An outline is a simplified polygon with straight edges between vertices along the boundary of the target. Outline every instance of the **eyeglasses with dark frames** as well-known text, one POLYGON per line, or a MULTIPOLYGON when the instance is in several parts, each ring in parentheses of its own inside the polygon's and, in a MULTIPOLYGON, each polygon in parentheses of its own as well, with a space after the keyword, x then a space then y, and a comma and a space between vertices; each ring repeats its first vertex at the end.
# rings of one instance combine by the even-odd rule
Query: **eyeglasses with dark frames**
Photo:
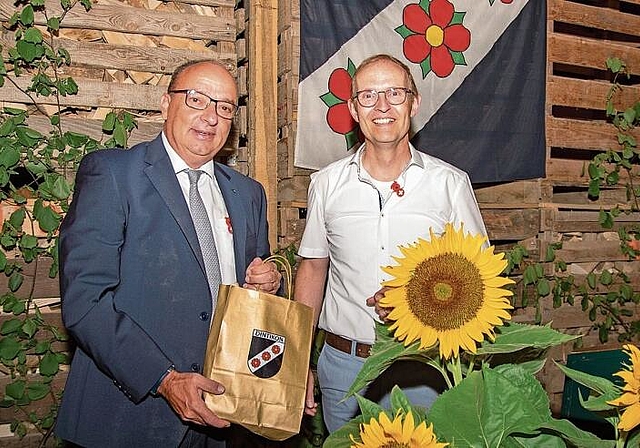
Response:
POLYGON ((414 94, 413 90, 403 87, 392 87, 387 89, 379 91, 373 90, 362 90, 357 92, 351 99, 357 99, 358 103, 363 107, 369 108, 375 106, 379 98, 379 94, 384 93, 385 96, 388 103, 392 105, 400 105, 405 102, 408 94, 414 94))
POLYGON ((212 98, 205 94, 193 89, 177 89, 168 91, 168 93, 185 93, 185 104, 189 107, 198 110, 205 110, 211 103, 215 103, 215 109, 218 116, 225 119, 232 119, 239 108, 236 104, 226 101, 212 98))

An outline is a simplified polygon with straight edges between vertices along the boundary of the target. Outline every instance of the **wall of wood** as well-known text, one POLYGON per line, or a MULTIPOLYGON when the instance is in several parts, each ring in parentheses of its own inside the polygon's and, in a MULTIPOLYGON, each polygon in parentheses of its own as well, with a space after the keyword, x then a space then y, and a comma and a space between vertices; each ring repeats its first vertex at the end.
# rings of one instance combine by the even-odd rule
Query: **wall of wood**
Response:
MULTIPOLYGON (((249 170, 247 142, 248 127, 247 96, 248 62, 245 35, 245 9, 234 0, 180 0, 168 2, 153 0, 97 0, 88 13, 78 4, 66 15, 53 42, 69 51, 73 63, 64 69, 64 74, 72 76, 79 87, 79 94, 62 98, 65 113, 61 120, 64 129, 86 134, 94 138, 106 140, 102 133, 102 120, 111 109, 128 111, 136 117, 138 126, 131 136, 130 145, 153 138, 160 132, 162 125, 159 104, 172 72, 178 65, 191 60, 212 58, 222 61, 238 79, 241 107, 233 125, 232 132, 219 159, 246 174, 249 170)), ((63 328, 60 316, 58 280, 48 277, 49 263, 45 260, 35 268, 35 264, 26 265, 25 281, 18 293, 28 297, 29 288, 34 287, 34 296, 47 322, 63 328)), ((8 81, 0 89, 0 107, 28 108, 30 114, 29 123, 45 134, 49 131, 49 119, 32 106, 29 99, 8 81)), ((37 447, 41 439, 36 435, 29 435, 22 441, 10 435, 9 424, 15 417, 23 419, 24 415, 14 413, 14 409, 0 408, 0 445, 10 447, 37 447)), ((16 9, 12 0, 0 0, 0 21, 4 26, 16 9)), ((0 29, 0 44, 4 51, 13 45, 13 33, 0 29)), ((55 112, 51 98, 37 98, 47 114, 55 112)), ((62 390, 66 377, 66 368, 54 380, 55 390, 62 390)), ((53 15, 59 15, 59 1, 47 0, 46 5, 53 15)), ((4 394, 5 386, 10 380, 0 368, 0 391, 4 394)), ((12 211, 11 205, 1 204, 0 217, 7 218, 12 211)), ((14 79, 21 88, 29 83, 28 75, 14 79)), ((42 400, 32 410, 44 409, 52 401, 42 400)), ((6 291, 7 279, 3 274, 0 278, 0 290, 6 291)), ((46 23, 43 15, 36 13, 36 24, 46 23)), ((9 316, 0 313, 0 326, 9 316)))
MULTIPOLYGON (((63 22, 56 42, 70 51, 73 63, 66 71, 79 84, 79 94, 63 99, 68 114, 63 121, 65 128, 100 138, 102 119, 111 108, 128 110, 138 118, 138 128, 131 137, 131 144, 154 137, 162 126, 158 105, 173 68, 187 60, 214 57, 226 62, 238 80, 242 105, 222 159, 242 173, 269 176, 269 171, 255 165, 255 152, 265 151, 269 169, 275 164, 276 187, 269 190, 269 201, 278 207, 270 221, 280 247, 297 244, 304 228, 306 197, 310 171, 293 167, 293 152, 296 127, 300 23, 299 0, 281 0, 266 2, 227 0, 185 0, 162 2, 155 0, 98 0, 89 13, 74 9, 63 22), (277 79, 275 129, 272 124, 260 124, 265 131, 276 133, 277 146, 260 149, 250 139, 252 98, 270 93, 254 88, 261 72, 262 56, 248 41, 274 38, 268 53, 278 57, 274 72, 277 79)), ((619 189, 606 190, 598 202, 587 199, 586 163, 596 152, 616 146, 614 128, 604 120, 604 100, 610 81, 603 62, 611 55, 625 59, 633 75, 620 101, 628 103, 640 98, 640 0, 548 0, 547 171, 546 178, 487 186, 477 186, 476 192, 492 242, 505 249, 520 241, 541 261, 549 243, 564 241, 558 256, 569 263, 569 271, 579 275, 616 266, 630 273, 635 289, 640 291, 640 261, 627 261, 620 251, 616 233, 603 231, 598 222, 598 212, 623 200, 624 192, 619 189)), ((566 331, 584 335, 581 351, 618 347, 616 342, 601 346, 585 314, 573 307, 554 308, 548 300, 542 304, 543 321, 566 331)), ((48 279, 48 266, 40 265, 27 274, 24 289, 34 284, 36 297, 48 321, 60 325, 58 279, 48 279)), ((548 366, 541 377, 550 395, 554 412, 559 410, 564 379, 554 367, 548 366)), ((0 106, 29 107, 25 96, 7 82, 0 90, 0 106)), ((10 410, 0 408, 0 443, 4 446, 30 446, 30 441, 17 441, 8 437, 8 423, 14 417, 10 410)), ((0 21, 6 22, 15 9, 11 0, 0 0, 0 21)), ((43 132, 47 132, 48 119, 31 108, 31 122, 43 132)), ((523 307, 514 314, 517 321, 531 322, 535 310, 523 307)), ((578 348, 569 345, 555 349, 551 356, 559 361, 578 348)), ((11 34, 0 30, 0 46, 11 45, 11 34)), ((62 388, 65 377, 64 372, 55 382, 62 388)), ((1 211, 7 216, 12 211, 3 203, 1 211)), ((626 222, 639 222, 639 216, 629 216, 626 222)), ((0 374, 0 391, 8 381, 0 374)), ((47 0, 47 6, 55 9, 56 2, 47 0)), ((0 290, 7 280, 0 275, 0 290)), ((15 80, 21 86, 26 84, 25 78, 15 80)), ((546 264, 547 272, 553 272, 553 265, 546 264)), ((47 109, 47 100, 40 99, 47 109)), ((7 317, 0 314, 0 323, 7 317)))
MULTIPOLYGON (((629 261, 621 252, 616 228, 606 231, 597 222, 600 209, 608 209, 625 200, 625 191, 619 188, 605 190, 597 202, 587 197, 589 178, 586 169, 589 160, 598 152, 617 147, 615 127, 605 120, 605 99, 611 83, 604 63, 608 57, 618 57, 626 62, 632 75, 618 101, 619 106, 632 104, 640 98, 640 0, 586 0, 580 1, 548 0, 548 27, 547 50, 548 69, 546 111, 547 154, 545 178, 492 185, 476 185, 475 191, 492 243, 505 250, 517 243, 524 245, 536 260, 543 262, 548 245, 561 241, 564 245, 555 255, 568 263, 568 272, 574 274, 579 283, 591 271, 598 273, 615 266, 630 274, 635 291, 640 291, 640 261, 629 261)), ((299 55, 300 13, 299 0, 280 0, 278 89, 278 112, 279 140, 278 147, 279 207, 278 240, 281 247, 298 244, 305 225, 306 197, 310 171, 293 167, 299 55)), ((565 306, 555 309, 549 297, 542 302, 542 321, 569 333, 583 335, 581 347, 570 344, 554 349, 549 357, 564 362, 568 353, 579 350, 601 350, 620 347, 613 336, 608 344, 601 344, 588 316, 577 306, 565 306)), ((549 394, 553 412, 560 413, 564 376, 552 363, 548 363, 540 377, 549 394)), ((535 308, 528 307, 515 310, 514 321, 534 322, 535 308)), ((640 214, 618 218, 618 224, 640 223, 640 214)), ((545 272, 554 273, 553 263, 544 263, 545 272)))

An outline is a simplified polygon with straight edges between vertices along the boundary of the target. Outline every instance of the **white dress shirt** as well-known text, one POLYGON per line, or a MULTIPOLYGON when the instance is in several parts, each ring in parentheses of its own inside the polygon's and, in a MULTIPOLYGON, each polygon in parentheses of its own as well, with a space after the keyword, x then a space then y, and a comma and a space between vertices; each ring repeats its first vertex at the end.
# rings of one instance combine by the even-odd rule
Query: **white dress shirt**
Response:
MULTIPOLYGON (((212 228, 218 254, 223 284, 233 284, 237 283, 233 242, 232 226, 225 203, 214 173, 214 161, 209 161, 197 169, 203 170, 206 175, 201 175, 198 182, 199 191, 205 205, 209 220, 212 224, 212 228)), ((178 180, 187 205, 189 205, 189 181, 187 172, 190 168, 171 146, 163 131, 162 139, 178 180)))

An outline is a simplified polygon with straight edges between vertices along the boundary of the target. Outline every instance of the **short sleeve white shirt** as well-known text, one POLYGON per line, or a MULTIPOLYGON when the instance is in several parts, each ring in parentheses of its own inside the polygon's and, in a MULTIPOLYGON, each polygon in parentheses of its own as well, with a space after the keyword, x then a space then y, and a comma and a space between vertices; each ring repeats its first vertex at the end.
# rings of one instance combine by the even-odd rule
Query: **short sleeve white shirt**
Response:
POLYGON ((381 266, 396 264, 391 256, 401 256, 398 246, 413 243, 420 237, 429 240, 429 228, 440 235, 447 223, 453 223, 457 228, 462 222, 467 233, 487 235, 468 175, 463 171, 439 159, 417 151, 411 146, 411 161, 397 181, 405 194, 401 196, 392 191, 380 191, 360 163, 364 145, 353 155, 339 160, 312 174, 308 194, 307 221, 298 254, 305 258, 330 258, 326 290, 318 327, 352 340, 372 344, 375 339, 375 309, 366 305, 366 299, 372 296, 390 276, 381 270, 381 266))

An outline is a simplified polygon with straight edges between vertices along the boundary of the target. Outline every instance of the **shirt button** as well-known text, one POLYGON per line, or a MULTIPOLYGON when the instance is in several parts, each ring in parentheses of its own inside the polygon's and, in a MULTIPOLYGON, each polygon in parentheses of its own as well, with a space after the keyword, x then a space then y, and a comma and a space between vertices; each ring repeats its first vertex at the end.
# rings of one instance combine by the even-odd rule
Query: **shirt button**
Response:
POLYGON ((191 370, 195 372, 199 372, 200 368, 200 365, 197 363, 193 363, 191 366, 191 370))
POLYGON ((199 318, 203 321, 204 321, 208 320, 209 316, 210 315, 206 312, 204 311, 200 313, 199 318))
POLYGON ((381 250, 385 250, 385 247, 383 246, 381 246, 381 250))

